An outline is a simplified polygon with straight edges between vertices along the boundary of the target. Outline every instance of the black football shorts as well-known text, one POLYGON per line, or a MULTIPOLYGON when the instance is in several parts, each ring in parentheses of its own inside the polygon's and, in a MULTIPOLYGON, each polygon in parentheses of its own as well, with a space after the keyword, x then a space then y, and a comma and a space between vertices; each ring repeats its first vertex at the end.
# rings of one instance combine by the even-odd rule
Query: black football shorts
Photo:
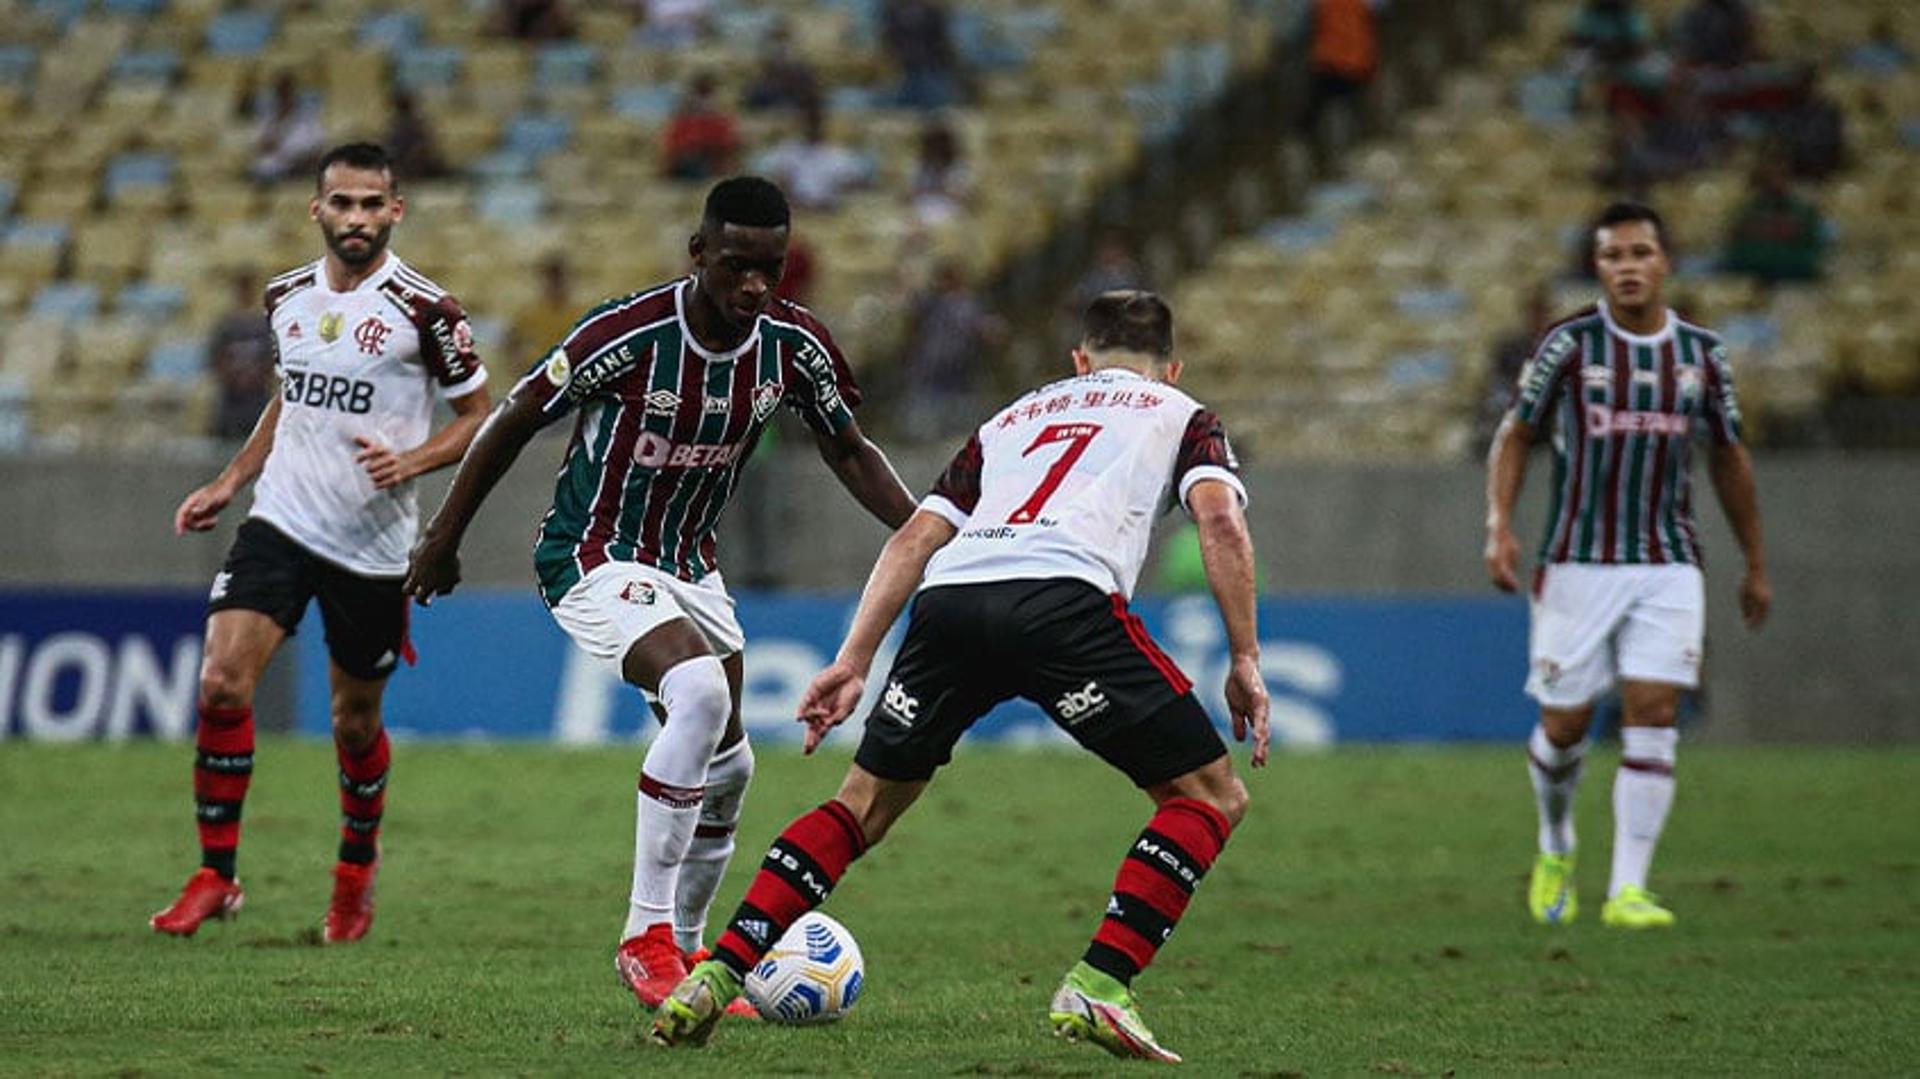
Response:
POLYGON ((252 517, 242 523, 210 595, 208 613, 237 608, 267 614, 290 635, 294 634, 310 599, 318 599, 330 657, 347 674, 366 680, 381 680, 390 675, 403 655, 410 657, 407 604, 400 578, 374 578, 362 576, 319 557, 265 521, 252 517))
POLYGON ((966 730, 991 707, 1016 695, 1036 703, 1075 740, 1146 788, 1175 778, 1225 755, 1225 746, 1176 665, 1156 645, 1122 598, 1072 578, 938 586, 920 592, 913 604, 905 639, 866 727, 855 761, 875 776, 900 781, 925 780, 951 759, 952 749, 966 730))

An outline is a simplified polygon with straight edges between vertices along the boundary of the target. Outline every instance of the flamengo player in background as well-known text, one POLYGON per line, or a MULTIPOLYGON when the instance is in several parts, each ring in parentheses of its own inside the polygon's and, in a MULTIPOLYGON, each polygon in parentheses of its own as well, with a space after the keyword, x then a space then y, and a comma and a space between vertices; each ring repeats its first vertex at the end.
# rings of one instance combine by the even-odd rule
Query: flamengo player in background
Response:
POLYGON ((1739 604, 1750 629, 1763 623, 1771 603, 1751 459, 1740 439, 1740 417, 1726 353, 1718 336, 1679 317, 1662 303, 1662 286, 1669 270, 1663 222, 1649 207, 1624 203, 1607 208, 1596 222, 1596 261, 1604 302, 1550 328, 1521 375, 1514 404, 1492 444, 1489 465, 1486 563, 1492 582, 1504 591, 1518 591, 1518 546, 1510 523, 1532 446, 1551 426, 1555 465, 1552 508, 1534 582, 1528 691, 1541 705, 1541 718, 1529 741, 1529 768, 1539 807, 1539 851, 1528 892, 1531 914, 1541 923, 1569 923, 1577 913, 1572 812, 1595 700, 1617 681, 1623 705, 1623 756, 1614 787, 1615 836, 1611 882, 1601 918, 1607 925, 1628 928, 1670 927, 1675 917, 1645 888, 1646 876, 1673 797, 1677 694, 1698 684, 1704 617, 1702 562, 1691 506, 1690 456, 1695 425, 1704 425, 1711 439, 1709 474, 1746 559, 1739 604))
POLYGON ((207 531, 242 488, 258 478, 253 505, 212 588, 200 686, 194 788, 203 864, 173 905, 150 919, 157 931, 190 937, 207 917, 225 917, 243 903, 235 867, 241 812, 254 761, 254 688, 272 655, 297 626, 311 598, 319 601, 330 658, 331 714, 340 768, 342 834, 323 934, 327 942, 357 941, 371 925, 373 886, 390 753, 380 714, 385 681, 403 655, 411 660, 402 579, 416 524, 414 478, 458 461, 490 408, 485 376, 463 311, 455 299, 387 249, 405 207, 383 149, 365 143, 340 146, 323 156, 311 212, 327 248, 322 259, 273 279, 264 292, 282 386, 246 442, 218 479, 188 495, 175 513, 176 532, 207 531), (451 423, 432 433, 433 396, 436 388, 456 413, 451 423))
POLYGON ((890 540, 873 571, 838 659, 815 679, 801 703, 808 752, 857 706, 875 651, 912 592, 919 590, 901 651, 836 798, 792 822, 775 842, 710 960, 699 965, 656 1013, 651 1038, 666 1045, 702 1044, 756 962, 797 918, 823 901, 852 862, 879 840, 916 799, 973 721, 998 702, 1019 695, 1040 704, 1076 740, 1128 776, 1158 807, 1123 861, 1100 927, 1052 1001, 1050 1015, 1056 1034, 1093 1041, 1117 1055, 1175 1062, 1140 1020, 1128 987, 1176 927, 1193 893, 1247 807, 1248 795, 1188 681, 1126 606, 1146 552, 1151 521, 1173 494, 1197 521, 1207 576, 1225 622, 1233 657, 1225 692, 1236 738, 1253 734, 1253 765, 1264 765, 1268 752, 1268 703, 1257 652, 1253 550, 1243 515, 1244 493, 1224 431, 1214 414, 1174 387, 1182 366, 1172 359, 1172 312, 1152 292, 1122 291, 1100 295, 1088 309, 1074 377, 1033 391, 984 424, 956 457, 911 520, 890 540))
POLYGON ((779 188, 760 178, 738 176, 710 190, 699 230, 688 242, 695 273, 597 307, 521 380, 480 434, 414 553, 407 590, 425 604, 459 583, 458 544, 485 497, 536 431, 578 406, 580 413, 536 547, 535 565, 543 595, 559 625, 589 654, 615 667, 626 682, 651 692, 664 709, 663 728, 646 753, 638 783, 635 860, 628 918, 614 964, 642 1004, 654 1008, 685 975, 687 956, 700 949, 706 914, 734 847, 733 832, 754 763, 739 717, 744 638, 716 562, 715 528, 764 427, 783 403, 811 426, 822 458, 861 505, 891 528, 913 513, 913 498, 853 418, 860 391, 827 330, 807 309, 773 296, 784 269, 791 216, 779 188))

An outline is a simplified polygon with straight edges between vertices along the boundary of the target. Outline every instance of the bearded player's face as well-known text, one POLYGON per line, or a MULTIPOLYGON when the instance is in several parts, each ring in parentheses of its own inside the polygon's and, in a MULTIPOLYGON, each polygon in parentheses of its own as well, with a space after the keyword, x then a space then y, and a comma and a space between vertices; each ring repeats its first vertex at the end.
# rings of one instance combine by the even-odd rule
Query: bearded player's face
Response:
POLYGON ((1662 286, 1671 266, 1657 230, 1651 221, 1628 221, 1598 229, 1596 233, 1595 267, 1609 305, 1616 308, 1641 308, 1660 302, 1662 286))
POLYGON ((393 226, 402 219, 405 202, 394 192, 390 174, 384 170, 359 168, 337 163, 327 168, 310 209, 311 216, 319 225, 328 249, 348 267, 362 267, 374 261, 387 246, 393 226))

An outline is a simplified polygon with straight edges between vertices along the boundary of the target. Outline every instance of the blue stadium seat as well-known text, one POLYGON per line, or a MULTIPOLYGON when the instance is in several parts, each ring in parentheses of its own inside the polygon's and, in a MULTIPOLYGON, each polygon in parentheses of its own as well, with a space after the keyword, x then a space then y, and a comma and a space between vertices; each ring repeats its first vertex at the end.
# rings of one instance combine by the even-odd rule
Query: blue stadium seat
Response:
POLYGON ((1523 115, 1537 125, 1545 127, 1563 127, 1574 123, 1579 100, 1580 84, 1576 77, 1561 72, 1540 72, 1523 77, 1516 88, 1516 102, 1523 115))
POLYGON ((0 45, 0 83, 25 87, 32 82, 38 62, 38 51, 30 45, 0 45))
POLYGON ((577 43, 556 43, 542 46, 535 55, 534 80, 536 85, 544 88, 590 86, 595 77, 599 59, 597 50, 589 45, 577 43))
POLYGON ((182 62, 178 53, 171 49, 157 48, 124 52, 116 58, 112 68, 112 76, 115 81, 171 83, 179 72, 182 62))
POLYGON ((197 381, 205 374, 208 364, 208 344, 203 338, 169 338, 156 342, 146 357, 145 370, 148 377, 179 385, 188 385, 197 381))
POLYGON ((1395 388, 1405 390, 1446 384, 1453 376, 1457 363, 1454 354, 1443 350, 1431 349, 1401 353, 1389 360, 1386 372, 1386 382, 1395 388))
POLYGON ((485 185, 479 193, 476 203, 479 216, 490 223, 502 225, 524 225, 538 222, 544 213, 546 202, 545 190, 537 183, 526 181, 500 181, 485 185))
POLYGON ((186 301, 185 290, 179 285, 148 282, 136 282, 121 289, 116 298, 116 308, 119 314, 136 317, 156 326, 169 322, 184 309, 186 301))
POLYGON ((107 195, 111 200, 128 187, 164 187, 172 184, 175 173, 175 163, 172 155, 152 152, 135 152, 117 155, 107 166, 104 184, 107 195))
POLYGON ((139 17, 150 17, 158 14, 168 8, 169 0, 100 0, 100 8, 109 14, 128 15, 139 17))
POLYGON ((394 59, 394 80, 400 88, 414 91, 451 86, 458 80, 464 63, 464 51, 456 46, 426 46, 400 52, 394 59))
POLYGON ((1321 218, 1283 218, 1270 222, 1259 230, 1258 235, 1263 242, 1278 251, 1285 253, 1299 253, 1327 246, 1337 233, 1337 225, 1332 221, 1321 218))
POLYGON ((63 34, 77 18, 84 13, 88 0, 36 0, 33 6, 35 13, 40 19, 58 24, 63 34))
POLYGON ((5 179, 0 179, 0 222, 4 222, 10 215, 17 193, 17 188, 13 181, 5 179))
POLYGON ((206 48, 211 55, 229 57, 251 57, 259 55, 272 42, 278 19, 274 12, 261 10, 231 10, 222 12, 209 23, 206 30, 206 48))
POLYGON ((31 388, 27 379, 13 372, 0 372, 0 451, 13 452, 25 449, 30 440, 30 404, 31 388))
POLYGON ((414 11, 398 10, 381 12, 364 16, 357 29, 357 39, 360 46, 394 54, 406 54, 420 46, 423 25, 420 14, 414 11))
POLYGON ((1466 310, 1468 301, 1464 293, 1454 288, 1440 287, 1436 288, 1407 288, 1398 291, 1394 297, 1395 306, 1401 314, 1410 319, 1445 319, 1459 316, 1466 310))
POLYGON ((758 7, 736 7, 718 11, 713 20, 715 31, 721 40, 747 51, 757 53, 761 45, 781 20, 779 11, 758 7))
POLYGON ((71 322, 93 317, 99 309, 99 289, 92 282, 70 281, 56 281, 45 285, 34 295, 28 314, 71 322))
POLYGON ((1317 185, 1308 192, 1306 202, 1309 213, 1338 220, 1351 214, 1373 208, 1377 203, 1378 193, 1372 184, 1361 181, 1344 181, 1317 185))
POLYGON ((10 225, 6 231, 4 245, 9 248, 64 248, 70 236, 70 226, 60 222, 20 221, 10 225))
POLYGON ((639 123, 657 123, 665 121, 672 113, 678 98, 678 91, 669 84, 635 84, 622 87, 613 92, 610 104, 614 113, 626 119, 639 123))

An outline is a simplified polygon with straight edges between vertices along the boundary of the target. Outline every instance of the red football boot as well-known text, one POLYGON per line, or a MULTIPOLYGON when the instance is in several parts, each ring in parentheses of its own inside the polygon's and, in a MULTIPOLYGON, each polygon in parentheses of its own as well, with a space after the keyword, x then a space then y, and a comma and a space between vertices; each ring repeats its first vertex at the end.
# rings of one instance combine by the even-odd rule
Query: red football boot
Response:
POLYGON ((229 881, 212 868, 202 867, 190 878, 173 904, 150 917, 150 925, 155 931, 190 938, 207 918, 226 919, 237 913, 243 905, 244 895, 237 881, 229 881))
POLYGON ((650 1011, 658 1007, 687 974, 687 966, 673 936, 671 924, 659 923, 648 928, 643 934, 628 939, 621 944, 615 955, 615 969, 621 980, 633 993, 642 1005, 650 1011))
POLYGON ((372 923, 374 914, 373 899, 377 863, 362 865, 340 861, 334 868, 334 888, 323 926, 323 941, 330 944, 358 941, 366 935, 372 923))

